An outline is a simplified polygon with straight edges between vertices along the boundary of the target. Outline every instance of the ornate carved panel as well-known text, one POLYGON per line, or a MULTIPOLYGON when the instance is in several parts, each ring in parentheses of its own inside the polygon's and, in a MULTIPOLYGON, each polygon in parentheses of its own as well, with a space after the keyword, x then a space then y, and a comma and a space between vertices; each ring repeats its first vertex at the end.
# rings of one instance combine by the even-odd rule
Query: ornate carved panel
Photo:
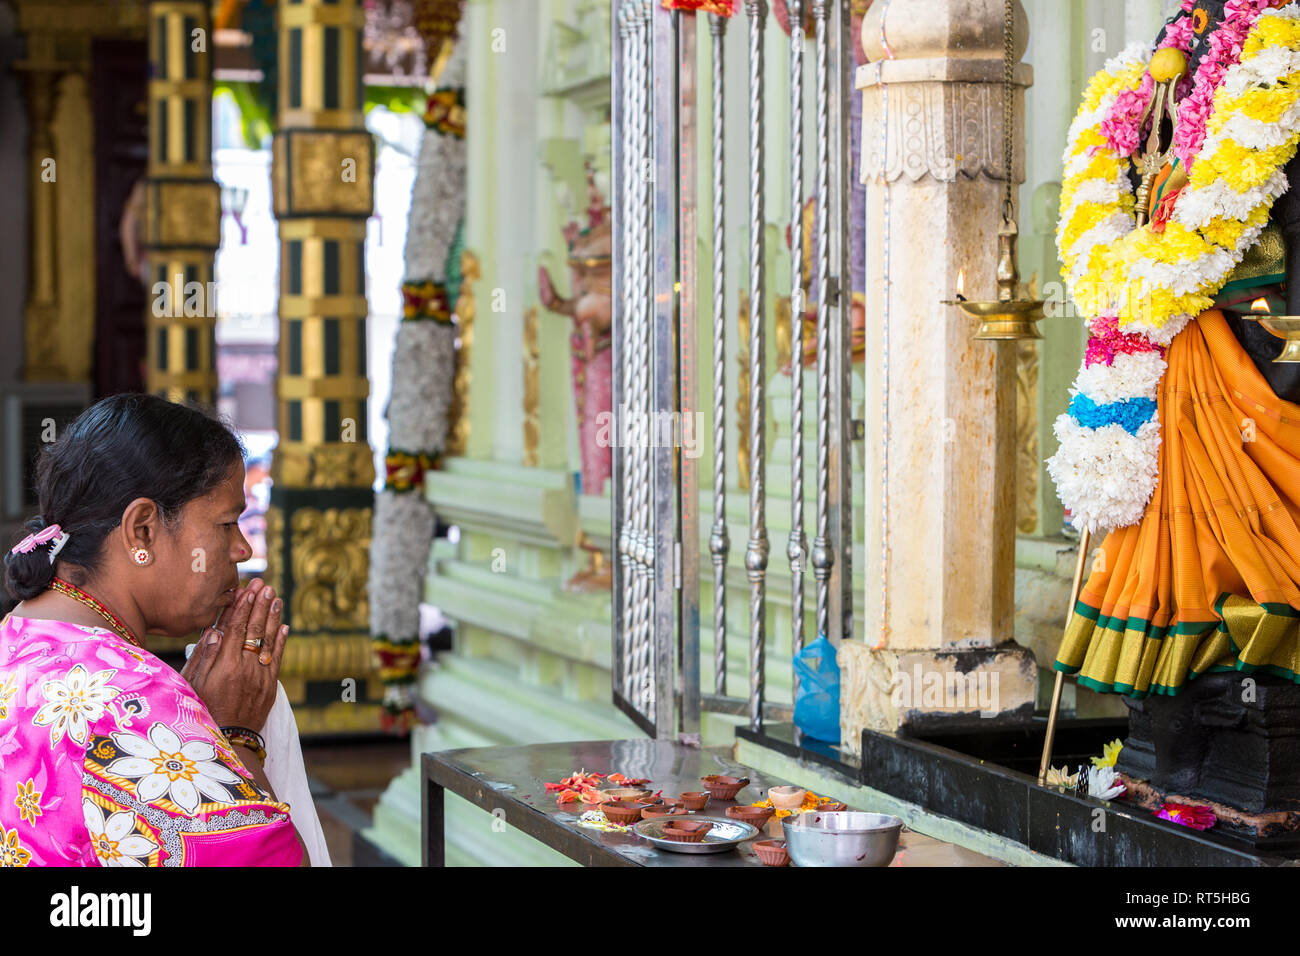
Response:
MULTIPOLYGON (((888 135, 888 155, 882 163, 882 122, 885 112, 879 87, 863 90, 863 170, 870 179, 882 175, 891 182, 905 175, 913 182, 928 174, 942 181, 952 181, 960 175, 971 179, 983 174, 995 179, 1005 179, 1002 144, 1002 90, 998 84, 965 82, 906 82, 886 84, 888 135)), ((1023 151, 1018 149, 1013 171, 1016 181, 1024 181, 1023 151)), ((1023 96, 1016 96, 1015 110, 1018 116, 1022 108, 1023 96)))
POLYGON ((460 346, 456 354, 456 368, 452 403, 449 413, 449 427, 446 448, 446 456, 460 456, 466 454, 471 426, 469 411, 471 380, 471 358, 473 349, 476 306, 472 284, 481 277, 481 268, 477 257, 466 249, 461 258, 462 282, 459 295, 455 305, 455 314, 458 321, 460 346))
POLYGON ((368 552, 370 540, 372 511, 368 508, 324 509, 298 507, 292 512, 290 545, 294 585, 291 600, 292 623, 295 629, 308 632, 351 630, 363 633, 368 630, 368 552))
POLYGON ((214 181, 177 181, 165 180, 150 182, 148 191, 147 242, 150 247, 182 247, 202 249, 216 249, 220 244, 220 186, 214 181))
POLYGON ((273 461, 273 476, 275 481, 294 488, 342 488, 365 487, 373 483, 375 475, 373 454, 368 444, 361 442, 343 442, 309 446, 297 443, 283 441, 277 446, 273 461))
POLYGON ((368 217, 373 210, 374 146, 371 134, 365 131, 324 131, 284 129, 273 140, 273 168, 274 210, 277 217, 327 215, 368 217))

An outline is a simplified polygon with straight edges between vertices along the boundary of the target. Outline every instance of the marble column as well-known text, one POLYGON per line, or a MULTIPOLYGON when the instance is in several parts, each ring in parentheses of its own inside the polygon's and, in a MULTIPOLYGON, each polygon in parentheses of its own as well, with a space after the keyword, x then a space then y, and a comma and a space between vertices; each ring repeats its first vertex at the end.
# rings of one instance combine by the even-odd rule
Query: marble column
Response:
POLYGON ((365 18, 361 0, 300 0, 279 5, 279 112, 272 157, 273 208, 280 231, 279 366, 277 378, 278 445, 272 460, 273 492, 267 518, 268 580, 284 598, 293 635, 280 674, 294 704, 313 703, 295 708, 302 733, 360 732, 379 729, 379 686, 370 657, 367 580, 374 477, 373 454, 367 439, 366 282, 365 257, 366 221, 373 209, 374 143, 364 124, 362 36, 365 18))
POLYGON ((939 300, 953 298, 960 270, 968 298, 995 299, 997 237, 1006 176, 1023 181, 1023 90, 1031 81, 1031 68, 1018 62, 1026 46, 1027 18, 1015 2, 1014 169, 1006 170, 1003 149, 1004 3, 1000 0, 893 0, 871 5, 860 36, 869 61, 854 78, 863 100, 861 180, 867 185, 867 283, 864 640, 843 643, 842 743, 856 752, 863 726, 885 731, 1024 714, 1033 708, 1036 671, 1031 653, 1011 643, 1014 597, 1016 344, 973 340, 974 321, 939 300))
POLYGON ((148 86, 149 144, 146 189, 145 241, 148 263, 146 326, 146 390, 172 401, 196 401, 215 406, 217 386, 215 328, 218 305, 214 280, 215 253, 220 243, 220 189, 212 173, 212 30, 210 6, 206 0, 152 0, 148 7, 150 78, 148 86))

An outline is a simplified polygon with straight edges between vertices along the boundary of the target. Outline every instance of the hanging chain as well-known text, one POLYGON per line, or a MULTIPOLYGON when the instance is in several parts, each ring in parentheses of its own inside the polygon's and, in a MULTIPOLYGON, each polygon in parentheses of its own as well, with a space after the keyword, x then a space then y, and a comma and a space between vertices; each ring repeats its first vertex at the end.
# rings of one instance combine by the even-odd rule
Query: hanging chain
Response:
POLYGON ((1004 155, 1005 192, 1002 213, 1004 221, 1008 222, 1014 217, 1013 190, 1013 172, 1012 168, 1014 148, 1013 139, 1013 81, 1014 59, 1014 27, 1013 12, 1015 0, 1005 0, 1004 9, 1003 143, 1004 155))

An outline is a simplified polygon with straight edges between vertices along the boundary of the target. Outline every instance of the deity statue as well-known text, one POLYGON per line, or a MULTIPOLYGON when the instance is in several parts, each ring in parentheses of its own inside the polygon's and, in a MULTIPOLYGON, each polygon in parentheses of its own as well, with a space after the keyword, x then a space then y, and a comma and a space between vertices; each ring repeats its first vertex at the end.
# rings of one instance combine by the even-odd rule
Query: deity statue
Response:
POLYGON ((1074 526, 1106 534, 1072 613, 1054 666, 1093 690, 1124 695, 1131 712, 1130 735, 1118 762, 1139 801, 1157 802, 1175 795, 1201 801, 1254 839, 1296 839, 1300 827, 1300 536, 1300 365, 1274 363, 1284 343, 1254 319, 1260 312, 1300 314, 1300 197, 1287 187, 1300 173, 1300 5, 1269 0, 1184 0, 1150 48, 1129 47, 1090 81, 1066 147, 1058 241, 1068 287, 1091 332, 1068 411, 1055 424, 1061 448, 1048 465, 1074 526))
POLYGON ((588 194, 587 227, 572 222, 564 229, 573 294, 570 299, 558 295, 546 267, 538 267, 539 299, 547 310, 572 321, 571 366, 581 463, 580 478, 583 494, 600 495, 611 473, 611 447, 598 438, 602 423, 607 421, 611 410, 612 370, 611 333, 612 311, 612 240, 610 211, 595 182, 594 169, 586 164, 588 194))

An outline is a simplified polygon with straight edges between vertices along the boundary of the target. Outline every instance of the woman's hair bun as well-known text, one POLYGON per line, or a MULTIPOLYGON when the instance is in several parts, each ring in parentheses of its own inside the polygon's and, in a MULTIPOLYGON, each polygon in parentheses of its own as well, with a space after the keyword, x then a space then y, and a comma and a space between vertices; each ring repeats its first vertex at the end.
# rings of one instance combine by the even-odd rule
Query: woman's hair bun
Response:
MULTIPOLYGON (((13 597, 20 601, 34 598, 48 588, 55 575, 55 568, 49 557, 51 546, 47 544, 26 553, 5 552, 6 588, 13 597)), ((48 525, 40 515, 25 522, 24 536, 41 531, 48 525)))

